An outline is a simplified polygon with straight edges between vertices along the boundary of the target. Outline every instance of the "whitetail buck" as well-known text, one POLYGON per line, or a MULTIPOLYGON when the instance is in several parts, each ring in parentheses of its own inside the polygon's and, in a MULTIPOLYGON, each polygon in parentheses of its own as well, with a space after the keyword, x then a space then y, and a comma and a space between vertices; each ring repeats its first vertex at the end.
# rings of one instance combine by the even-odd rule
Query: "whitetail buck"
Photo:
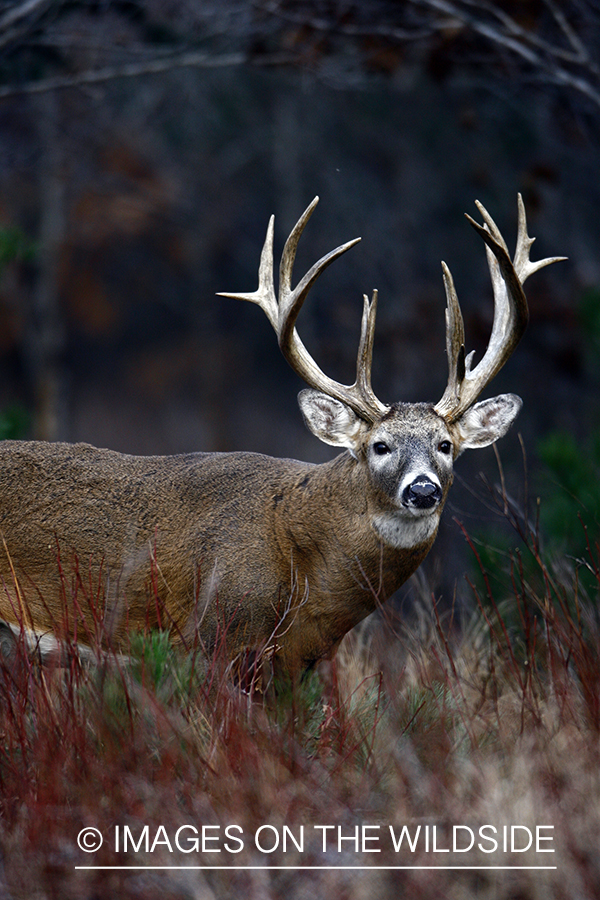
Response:
POLYGON ((371 368, 377 297, 365 298, 355 384, 348 387, 327 377, 310 357, 294 325, 311 286, 328 265, 357 242, 353 240, 325 255, 292 289, 292 272, 298 241, 319 199, 313 201, 287 238, 280 265, 278 298, 273 279, 273 217, 260 260, 258 291, 223 295, 258 303, 275 329, 283 356, 310 387, 298 395, 307 427, 322 441, 343 449, 332 461, 317 465, 247 453, 198 453, 168 457, 137 457, 77 444, 4 441, 0 446, 0 616, 16 631, 18 626, 36 635, 68 635, 84 645, 101 640, 123 647, 130 629, 168 627, 174 639, 191 643, 197 638, 209 653, 221 642, 231 658, 267 648, 279 670, 295 673, 334 653, 343 636, 387 598, 416 570, 433 544, 453 474, 453 462, 464 449, 487 446, 506 433, 521 407, 521 399, 510 393, 476 403, 478 396, 512 354, 528 322, 528 308, 521 284, 532 274, 555 259, 531 262, 524 207, 519 196, 517 251, 512 262, 501 234, 486 210, 478 203, 485 225, 469 220, 486 244, 496 308, 489 345, 477 366, 465 352, 463 320, 449 269, 442 265, 447 300, 446 331, 449 379, 439 403, 382 403, 371 390, 371 368))

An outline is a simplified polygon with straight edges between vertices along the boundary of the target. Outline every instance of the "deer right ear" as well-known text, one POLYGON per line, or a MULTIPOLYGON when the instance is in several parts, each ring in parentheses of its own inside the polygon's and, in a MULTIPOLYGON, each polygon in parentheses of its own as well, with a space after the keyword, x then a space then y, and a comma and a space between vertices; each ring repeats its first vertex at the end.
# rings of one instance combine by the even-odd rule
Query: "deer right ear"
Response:
POLYGON ((460 446, 459 453, 468 448, 476 448, 488 446, 506 434, 520 410, 522 405, 522 399, 514 394, 503 394, 477 403, 465 412, 457 421, 455 426, 459 436, 460 446))
POLYGON ((360 444, 362 436, 369 426, 348 406, 324 393, 311 389, 303 389, 298 396, 298 402, 306 424, 309 430, 318 438, 325 443, 335 446, 348 448, 353 452, 357 450, 360 444))

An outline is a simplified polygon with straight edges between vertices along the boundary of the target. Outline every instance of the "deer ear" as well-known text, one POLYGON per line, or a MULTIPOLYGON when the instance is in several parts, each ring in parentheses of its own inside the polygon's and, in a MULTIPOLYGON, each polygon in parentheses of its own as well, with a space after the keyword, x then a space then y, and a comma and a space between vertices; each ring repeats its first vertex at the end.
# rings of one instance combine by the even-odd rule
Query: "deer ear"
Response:
POLYGON ((354 452, 360 444, 362 436, 369 426, 361 419, 355 413, 351 408, 339 401, 325 394, 312 389, 305 389, 299 393, 298 398, 299 405, 308 429, 320 440, 330 445, 348 448, 354 452))
POLYGON ((488 446, 506 434, 520 410, 522 405, 521 398, 513 394, 504 394, 475 404, 460 417, 455 424, 458 434, 460 445, 459 453, 468 448, 478 448, 488 446))

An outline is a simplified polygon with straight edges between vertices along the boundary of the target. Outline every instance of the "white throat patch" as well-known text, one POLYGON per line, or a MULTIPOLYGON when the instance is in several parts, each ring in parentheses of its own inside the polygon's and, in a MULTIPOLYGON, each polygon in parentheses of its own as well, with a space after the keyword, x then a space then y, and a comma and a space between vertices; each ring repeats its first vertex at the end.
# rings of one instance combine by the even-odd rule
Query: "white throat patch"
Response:
POLYGON ((439 525, 440 515, 441 510, 437 509, 430 514, 413 516, 399 513, 386 513, 373 516, 372 523, 374 529, 384 543, 397 549, 404 549, 411 548, 428 541, 434 537, 439 525))

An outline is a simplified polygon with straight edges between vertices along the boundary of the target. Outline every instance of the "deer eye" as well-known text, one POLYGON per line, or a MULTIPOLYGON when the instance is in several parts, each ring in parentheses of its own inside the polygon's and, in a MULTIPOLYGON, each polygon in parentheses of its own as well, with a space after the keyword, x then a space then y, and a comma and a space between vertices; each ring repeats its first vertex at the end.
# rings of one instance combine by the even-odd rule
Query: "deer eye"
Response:
POLYGON ((380 441, 373 444, 373 450, 376 455, 382 456, 390 452, 390 449, 386 443, 380 441))
POLYGON ((452 449, 452 443, 448 440, 443 440, 438 446, 439 451, 445 454, 449 454, 452 449))

